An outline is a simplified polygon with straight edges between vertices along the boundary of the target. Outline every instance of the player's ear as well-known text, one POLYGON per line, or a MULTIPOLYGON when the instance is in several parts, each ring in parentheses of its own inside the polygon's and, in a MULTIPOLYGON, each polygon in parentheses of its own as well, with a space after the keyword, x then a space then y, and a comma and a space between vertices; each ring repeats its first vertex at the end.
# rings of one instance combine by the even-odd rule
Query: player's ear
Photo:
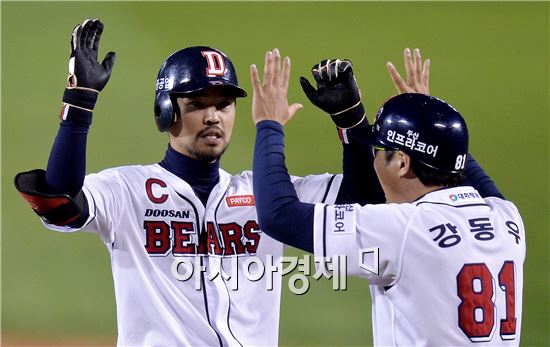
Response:
POLYGON ((395 158, 398 162, 398 174, 400 177, 411 178, 411 175, 414 175, 414 173, 411 166, 411 157, 407 154, 399 150, 397 152, 396 150, 395 158))
POLYGON ((170 98, 172 105, 173 111, 176 117, 176 119, 182 116, 181 115, 181 114, 179 102, 178 100, 181 99, 176 95, 172 94, 171 93, 170 98))
POLYGON ((174 118, 174 121, 167 132, 175 137, 177 137, 181 131, 182 127, 181 116, 181 111, 180 102, 184 103, 182 98, 177 96, 178 95, 171 94, 170 97, 171 102, 172 106, 172 110, 174 118))
POLYGON ((169 135, 174 137, 178 137, 180 134, 182 130, 183 126, 182 122, 182 118, 179 112, 176 112, 174 109, 175 115, 175 121, 170 127, 168 130, 169 135))

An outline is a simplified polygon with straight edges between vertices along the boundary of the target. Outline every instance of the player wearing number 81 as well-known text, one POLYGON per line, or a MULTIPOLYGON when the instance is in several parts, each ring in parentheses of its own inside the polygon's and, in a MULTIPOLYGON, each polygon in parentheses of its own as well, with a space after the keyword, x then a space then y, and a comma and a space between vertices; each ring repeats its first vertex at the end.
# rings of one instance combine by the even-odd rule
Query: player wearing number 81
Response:
POLYGON ((463 184, 463 174, 468 151, 468 133, 464 119, 452 106, 437 98, 420 94, 402 94, 387 101, 380 110, 366 141, 372 144, 375 152, 374 166, 388 203, 380 205, 334 205, 301 203, 296 196, 286 173, 280 169, 284 165, 282 124, 287 120, 282 117, 263 117, 253 110, 258 132, 254 161, 254 190, 260 224, 265 232, 276 239, 289 222, 284 217, 298 209, 311 218, 304 218, 295 229, 314 233, 314 252, 319 258, 346 254, 348 273, 369 279, 373 304, 373 328, 375 345, 423 346, 502 345, 519 345, 522 308, 523 263, 525 256, 525 234, 522 220, 514 204, 504 199, 496 187, 493 193, 487 194, 463 184), (378 259, 365 250, 378 247, 378 259), (272 145, 266 145, 264 138, 270 138, 272 145), (273 217, 272 210, 280 211, 273 217), (306 211, 314 211, 313 217, 306 211))

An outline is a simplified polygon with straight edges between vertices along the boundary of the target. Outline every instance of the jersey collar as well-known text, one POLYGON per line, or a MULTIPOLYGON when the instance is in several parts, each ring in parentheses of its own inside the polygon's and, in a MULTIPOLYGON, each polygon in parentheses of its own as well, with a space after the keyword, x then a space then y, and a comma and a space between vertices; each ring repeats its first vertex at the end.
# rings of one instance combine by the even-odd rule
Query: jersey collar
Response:
POLYGON ((159 164, 167 170, 187 182, 192 186, 199 185, 215 185, 219 180, 219 159, 212 163, 209 163, 191 158, 178 152, 169 145, 164 158, 159 164))

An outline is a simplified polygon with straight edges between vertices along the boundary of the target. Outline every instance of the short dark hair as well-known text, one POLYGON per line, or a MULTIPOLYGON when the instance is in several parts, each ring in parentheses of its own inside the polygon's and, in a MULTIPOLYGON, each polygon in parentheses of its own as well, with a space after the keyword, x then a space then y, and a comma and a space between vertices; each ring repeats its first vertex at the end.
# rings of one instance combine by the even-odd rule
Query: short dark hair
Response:
MULTIPOLYGON (((426 166, 426 165, 411 158, 411 168, 414 173, 425 186, 435 186, 452 187, 460 185, 464 182, 465 178, 464 173, 450 173, 442 172, 433 168, 426 166)), ((390 161, 394 155, 397 150, 385 150, 385 157, 386 161, 390 161)))

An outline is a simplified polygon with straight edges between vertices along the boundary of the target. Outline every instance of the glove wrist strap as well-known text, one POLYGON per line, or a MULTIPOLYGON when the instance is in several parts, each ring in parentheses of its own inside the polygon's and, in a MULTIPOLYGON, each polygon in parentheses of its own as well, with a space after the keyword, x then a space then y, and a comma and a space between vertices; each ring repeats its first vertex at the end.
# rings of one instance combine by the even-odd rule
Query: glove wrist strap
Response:
POLYGON ((365 114, 359 123, 349 128, 342 128, 338 127, 337 129, 340 140, 343 144, 350 144, 355 143, 364 144, 366 138, 370 132, 369 122, 365 114))
POLYGON ((348 127, 339 127, 342 129, 350 129, 354 128, 363 122, 366 117, 366 114, 362 114, 364 115, 357 121, 358 122, 348 127))
POLYGON ((333 121, 337 127, 346 129, 348 128, 352 128, 356 126, 362 122, 365 117, 365 112, 363 104, 359 101, 358 103, 349 108, 339 112, 330 115, 333 121))
POLYGON ((62 121, 72 121, 86 127, 90 127, 92 120, 92 111, 95 106, 99 92, 87 88, 77 87, 75 88, 66 88, 63 95, 63 104, 61 110, 60 117, 62 121))
POLYGON ((63 95, 63 102, 70 105, 87 110, 91 112, 94 108, 99 94, 100 93, 92 89, 80 87, 73 88, 66 88, 63 95))
POLYGON ((350 107, 338 112, 331 114, 331 116, 334 116, 339 115, 351 110, 356 107, 360 105, 361 104, 361 100, 359 100, 356 104, 350 107))

